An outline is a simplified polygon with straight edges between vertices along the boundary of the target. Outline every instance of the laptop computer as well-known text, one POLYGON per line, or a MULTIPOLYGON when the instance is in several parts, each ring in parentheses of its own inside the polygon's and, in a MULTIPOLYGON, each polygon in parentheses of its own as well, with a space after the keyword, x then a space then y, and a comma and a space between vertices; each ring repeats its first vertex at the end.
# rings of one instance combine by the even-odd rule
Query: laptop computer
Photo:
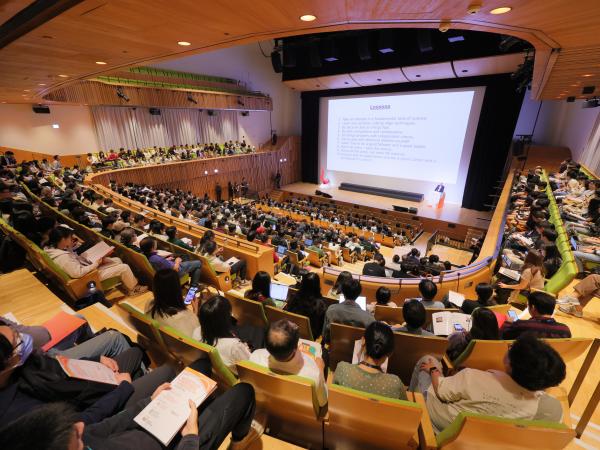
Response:
POLYGON ((309 239, 306 239, 304 242, 307 247, 312 245, 313 244, 313 240, 309 239))
POLYGON ((277 247, 276 253, 280 256, 284 256, 286 254, 287 250, 286 246, 280 245, 277 247))
POLYGON ((285 302, 287 299, 289 288, 289 286, 282 284, 274 283, 272 282, 270 286, 270 295, 272 299, 285 302))

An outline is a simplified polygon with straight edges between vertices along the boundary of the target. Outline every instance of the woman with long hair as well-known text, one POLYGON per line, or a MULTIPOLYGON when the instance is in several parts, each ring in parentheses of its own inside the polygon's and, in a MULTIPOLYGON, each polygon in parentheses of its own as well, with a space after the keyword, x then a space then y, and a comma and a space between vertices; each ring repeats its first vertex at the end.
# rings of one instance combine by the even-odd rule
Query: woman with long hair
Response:
POLYGON ((333 286, 328 293, 327 296, 328 297, 340 300, 339 299, 342 294, 342 287, 345 282, 353 278, 352 274, 348 271, 343 271, 339 273, 339 274, 333 286))
POLYGON ((263 271, 258 271, 255 275, 252 281, 252 286, 250 290, 246 291, 245 296, 248 299, 260 302, 267 306, 277 306, 273 300, 270 296, 270 292, 271 278, 267 272, 263 271))
POLYGON ((520 272, 520 278, 518 283, 514 284, 509 284, 501 282, 498 283, 498 287, 504 289, 508 289, 512 291, 509 298, 509 301, 515 301, 521 291, 529 291, 535 289, 540 290, 544 290, 544 276, 543 259, 541 253, 536 250, 530 249, 527 254, 520 272))
POLYGON ((318 338, 322 332, 325 315, 328 306, 322 298, 320 284, 320 279, 318 274, 314 272, 310 272, 302 278, 298 292, 291 296, 284 309, 287 311, 305 316, 309 318, 314 339, 318 338))
POLYGON ((468 345, 473 339, 482 340, 499 340, 499 331, 498 322, 495 314, 489 308, 481 307, 474 310, 471 316, 471 329, 468 331, 461 331, 452 333, 448 338, 448 346, 446 352, 450 360, 454 360, 461 355, 468 345))

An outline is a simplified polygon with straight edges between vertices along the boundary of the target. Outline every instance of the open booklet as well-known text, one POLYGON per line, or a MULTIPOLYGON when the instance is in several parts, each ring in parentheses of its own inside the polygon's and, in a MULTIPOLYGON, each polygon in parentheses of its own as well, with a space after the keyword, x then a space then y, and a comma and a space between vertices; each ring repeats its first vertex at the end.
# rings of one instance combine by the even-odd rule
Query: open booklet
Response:
POLYGON ((518 282, 520 279, 520 274, 518 271, 510 269, 503 267, 501 267, 497 272, 513 280, 518 282))
POLYGON ((109 254, 113 252, 114 248, 113 246, 110 246, 103 241, 100 241, 92 247, 87 250, 80 255, 82 257, 88 261, 94 263, 109 255, 109 254))
POLYGON ((471 316, 466 314, 445 311, 432 314, 433 332, 435 335, 442 336, 447 336, 456 331, 469 331, 471 327, 471 316))
POLYGON ((197 408, 216 388, 217 382, 190 368, 186 368, 170 383, 171 389, 163 391, 153 400, 134 418, 135 422, 158 439, 163 445, 167 446, 186 422, 190 412, 188 400, 192 400, 197 408))
POLYGON ((231 267, 232 266, 239 261, 239 259, 233 256, 226 260, 225 263, 226 264, 231 267))
POLYGON ((320 344, 316 342, 300 338, 298 348, 304 353, 305 353, 313 358, 322 358, 322 348, 320 344))
POLYGON ((66 358, 66 357, 58 355, 56 359, 64 371, 69 377, 102 383, 118 385, 119 383, 113 371, 99 362, 66 358))
POLYGON ((465 300, 465 296, 461 294, 451 290, 448 293, 448 301, 453 304, 459 308, 461 307, 465 300))

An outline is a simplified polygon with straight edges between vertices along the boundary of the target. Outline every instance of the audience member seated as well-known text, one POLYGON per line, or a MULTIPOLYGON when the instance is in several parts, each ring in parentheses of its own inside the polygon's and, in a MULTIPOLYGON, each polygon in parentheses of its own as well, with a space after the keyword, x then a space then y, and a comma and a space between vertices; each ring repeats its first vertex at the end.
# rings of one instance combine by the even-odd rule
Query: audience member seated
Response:
POLYGON ((345 282, 351 280, 353 277, 352 273, 348 271, 343 271, 339 273, 334 284, 327 294, 327 297, 339 300, 343 294, 342 293, 342 287, 345 282))
POLYGON ((202 333, 198 328, 194 332, 193 338, 204 342, 212 346, 216 347, 223 362, 233 373, 237 374, 236 363, 240 361, 249 359, 251 354, 249 346, 236 335, 233 324, 232 317, 232 309, 229 300, 221 296, 217 295, 212 297, 200 306, 199 316, 202 333))
POLYGON ((185 274, 189 274, 190 278, 190 286, 196 286, 199 284, 201 273, 201 266, 202 264, 200 260, 183 261, 181 257, 173 257, 172 255, 167 257, 160 256, 157 252, 157 241, 152 237, 145 237, 140 243, 140 248, 142 252, 156 271, 164 269, 171 269, 177 272, 181 279, 185 274))
POLYGON ((553 416, 553 421, 560 421, 561 413, 558 401, 552 403, 557 406, 555 414, 540 411, 541 401, 540 391, 559 385, 564 380, 566 373, 565 364, 559 354, 547 344, 530 335, 522 335, 507 351, 504 371, 490 370, 486 371, 466 368, 449 377, 443 377, 441 363, 431 356, 424 356, 416 365, 413 379, 418 379, 417 390, 423 393, 426 398, 427 409, 435 432, 438 433, 451 424, 460 412, 471 412, 510 419, 534 420, 540 416, 546 417, 553 416))
POLYGON ((366 263, 363 267, 362 274, 365 275, 379 277, 386 277, 385 264, 385 258, 379 253, 374 254, 374 261, 366 263))
POLYGON ((562 323, 557 322, 552 316, 556 305, 556 299, 551 295, 541 291, 531 291, 528 296, 528 311, 532 318, 525 320, 519 320, 513 321, 509 316, 500 331, 502 339, 515 339, 524 333, 530 333, 539 338, 571 338, 571 333, 569 327, 562 323))
POLYGON ((394 350, 394 337, 391 328, 383 322, 373 322, 366 328, 362 343, 361 359, 357 365, 342 361, 337 364, 332 383, 361 391, 396 399, 407 400, 406 389, 397 375, 385 373, 382 367, 394 350))
POLYGON ((154 275, 153 284, 154 299, 147 303, 145 312, 158 322, 163 325, 169 326, 189 337, 201 336, 201 332, 200 323, 197 315, 198 307, 198 298, 193 298, 190 309, 185 305, 178 274, 174 269, 159 269, 154 275))
POLYGON ((298 291, 292 294, 284 308, 286 311, 305 316, 309 318, 313 337, 315 340, 320 336, 323 329, 325 314, 328 306, 322 298, 321 292, 320 279, 318 274, 314 272, 310 272, 303 277, 298 291))
POLYGON ((428 279, 424 279, 419 282, 418 288, 422 298, 418 298, 421 302, 425 308, 438 308, 443 309, 445 306, 443 302, 434 300, 434 298, 437 294, 437 287, 434 282, 428 279))
POLYGON ((45 249, 51 259, 66 272, 69 277, 74 278, 80 278, 97 268, 101 281, 118 276, 126 289, 129 296, 134 296, 142 294, 148 290, 146 286, 139 285, 137 279, 128 265, 123 263, 119 258, 113 257, 106 257, 93 263, 76 254, 73 250, 74 239, 73 230, 62 226, 58 226, 49 233, 49 238, 48 245, 45 249))
POLYGON ((266 343, 266 349, 255 350, 250 357, 250 361, 265 367, 276 373, 296 375, 308 378, 315 382, 316 395, 318 403, 321 407, 327 405, 327 392, 323 373, 324 365, 323 360, 304 353, 299 348, 299 329, 297 325, 288 320, 283 319, 270 324, 267 334, 266 343))
MULTIPOLYGON (((514 284, 510 284, 507 282, 498 282, 498 287, 502 289, 506 289, 511 291, 508 301, 516 302, 517 298, 521 291, 542 290, 544 289, 544 284, 543 261, 540 253, 532 249, 528 251, 528 252, 523 265, 520 271, 520 280, 514 284)), ((500 303, 507 303, 501 300, 500 303)))
POLYGON ((492 286, 488 283, 479 283, 476 287, 477 300, 464 300, 464 301, 460 308, 464 314, 470 314, 477 308, 482 307, 493 306, 497 304, 494 298, 494 290, 492 286))
POLYGON ((600 297, 600 274, 596 273, 592 273, 586 277, 574 286, 574 291, 569 295, 565 296, 558 300, 560 311, 580 318, 583 317, 583 308, 595 297, 600 297))
POLYGON ((246 261, 242 260, 238 260, 229 266, 224 260, 220 258, 220 254, 223 252, 223 248, 217 246, 216 242, 212 241, 208 241, 203 248, 203 254, 217 273, 229 272, 232 276, 235 275, 234 285, 239 286, 244 286, 248 283, 246 279, 247 268, 246 265, 246 261))
POLYGON ((324 344, 329 343, 330 339, 330 327, 331 323, 338 323, 351 326, 365 328, 375 320, 369 312, 365 311, 356 303, 356 299, 360 296, 362 289, 360 282, 352 278, 342 285, 343 302, 329 306, 326 312, 322 335, 324 344))
POLYGON ((271 277, 267 272, 263 271, 258 271, 255 275, 252 281, 251 289, 245 292, 245 297, 251 300, 257 301, 261 303, 266 306, 277 306, 274 300, 270 296, 271 277))
POLYGON ((426 321, 426 311, 421 301, 417 299, 407 299, 404 303, 402 308, 405 324, 400 326, 394 326, 393 330, 395 331, 424 336, 433 336, 433 334, 423 328, 426 321))
POLYGON ((387 287, 381 286, 376 290, 376 302, 367 304, 367 311, 373 314, 375 310, 376 305, 390 307, 397 307, 396 303, 391 301, 391 292, 387 287))
POLYGON ((481 307, 474 310, 471 316, 471 330, 456 331, 448 336, 448 346, 446 350, 447 355, 451 361, 457 359, 464 351, 472 340, 498 340, 500 335, 499 332, 498 321, 495 314, 489 308, 481 307))
POLYGON ((193 252, 195 251, 194 247, 190 245, 181 239, 177 237, 178 231, 175 226, 170 226, 166 228, 165 232, 168 238, 167 240, 168 242, 183 248, 189 251, 193 252))

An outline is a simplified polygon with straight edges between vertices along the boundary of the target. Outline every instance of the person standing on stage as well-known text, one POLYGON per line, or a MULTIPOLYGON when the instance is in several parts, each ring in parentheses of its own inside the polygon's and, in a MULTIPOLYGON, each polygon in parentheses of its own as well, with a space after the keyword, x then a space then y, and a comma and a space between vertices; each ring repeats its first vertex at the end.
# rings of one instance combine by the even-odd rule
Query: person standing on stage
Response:
POLYGON ((280 189, 281 187, 281 181, 282 177, 280 172, 278 171, 275 177, 275 184, 277 189, 280 189))
POLYGON ((219 182, 217 182, 215 188, 216 200, 219 202, 223 201, 222 200, 222 187, 221 187, 219 182))
POLYGON ((234 199, 234 189, 233 185, 231 181, 228 181, 228 193, 229 201, 235 200, 234 199))
POLYGON ((249 186, 248 181, 243 176, 242 181, 240 187, 241 193, 241 197, 247 197, 249 186))

